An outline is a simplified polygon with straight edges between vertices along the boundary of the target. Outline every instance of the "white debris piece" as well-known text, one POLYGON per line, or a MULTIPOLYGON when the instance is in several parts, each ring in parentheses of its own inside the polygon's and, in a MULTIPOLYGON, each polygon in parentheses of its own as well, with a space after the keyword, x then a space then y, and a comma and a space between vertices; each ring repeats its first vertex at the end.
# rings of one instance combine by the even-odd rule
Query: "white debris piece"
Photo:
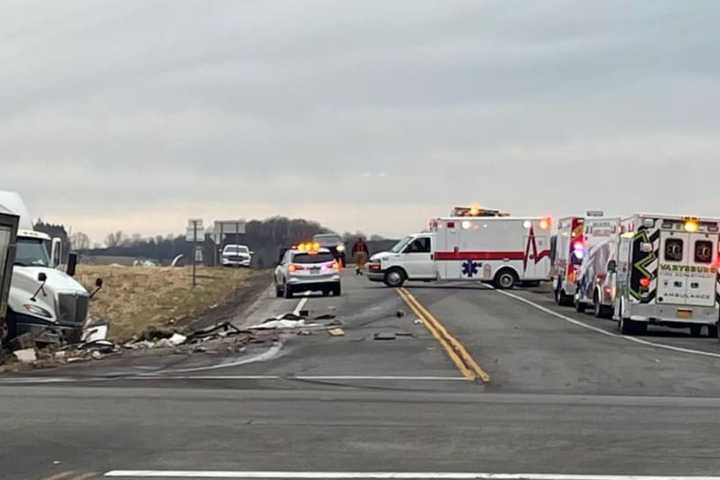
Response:
POLYGON ((251 326, 247 327, 247 329, 285 329, 305 327, 316 326, 316 324, 309 324, 304 321, 306 320, 273 320, 265 323, 251 326))
POLYGON ((328 330, 328 334, 331 336, 344 336, 345 334, 344 330, 341 328, 333 328, 328 330))
POLYGON ((37 360, 37 356, 34 348, 26 348, 28 349, 16 350, 13 354, 20 362, 25 363, 32 363, 37 360))
POLYGON ((105 324, 100 324, 89 327, 84 331, 81 340, 83 343, 87 343, 102 340, 106 340, 108 333, 108 323, 103 323, 105 324))
POLYGON ((179 345, 183 344, 187 340, 187 336, 178 333, 174 333, 169 339, 169 342, 176 346, 179 345))

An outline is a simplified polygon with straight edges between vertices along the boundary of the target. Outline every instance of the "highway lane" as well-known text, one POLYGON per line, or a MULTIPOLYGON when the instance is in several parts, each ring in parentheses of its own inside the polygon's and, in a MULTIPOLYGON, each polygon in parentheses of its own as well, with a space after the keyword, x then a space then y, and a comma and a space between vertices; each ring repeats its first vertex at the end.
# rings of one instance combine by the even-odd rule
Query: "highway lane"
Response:
MULTIPOLYGON (((487 391, 613 395, 720 396, 720 358, 670 351, 628 341, 616 333, 614 323, 554 305, 548 294, 541 290, 514 290, 509 293, 531 301, 542 307, 600 329, 608 335, 574 324, 491 288, 464 284, 431 286, 420 284, 409 287, 409 291, 441 320, 467 347, 492 379, 487 391)), ((699 348, 703 351, 720 353, 720 345, 710 339, 691 338, 683 332, 661 330, 653 336, 640 338, 686 348, 699 348)))
MULTIPOLYGON (((271 359, 223 368, 174 374, 178 366, 196 365, 185 359, 160 369, 158 377, 88 379, 82 366, 62 370, 71 382, 53 385, 3 385, 0 389, 0 429, 4 437, 0 460, 5 467, 1 478, 48 478, 68 472, 86 480, 114 470, 309 471, 502 472, 600 474, 712 475, 720 471, 716 445, 719 428, 718 359, 658 349, 580 327, 498 291, 461 285, 409 285, 408 290, 462 343, 492 379, 488 385, 466 381, 437 339, 426 330, 397 292, 349 275, 345 279, 345 295, 339 298, 312 297, 303 305, 314 315, 335 311, 347 335, 333 338, 323 332, 307 336, 289 336, 271 359), (373 339, 376 332, 411 333, 386 342, 373 339)), ((613 324, 552 305, 541 291, 512 290, 511 294, 589 324, 602 321, 611 333, 613 324)), ((265 296, 245 322, 296 308, 301 299, 287 300, 265 296)), ((680 334, 670 339, 681 345, 692 345, 698 340, 710 351, 711 343, 680 334)), ((89 369, 102 376, 103 361, 89 369)))

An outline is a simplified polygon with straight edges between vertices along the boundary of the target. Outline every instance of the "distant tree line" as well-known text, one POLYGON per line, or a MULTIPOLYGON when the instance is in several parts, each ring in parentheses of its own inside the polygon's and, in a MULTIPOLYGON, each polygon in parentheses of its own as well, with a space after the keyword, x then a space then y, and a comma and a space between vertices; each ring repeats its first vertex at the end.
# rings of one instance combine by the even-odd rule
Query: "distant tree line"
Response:
MULTIPOLYGON (((67 246, 64 251, 72 250, 91 257, 104 256, 130 257, 151 260, 161 264, 168 264, 178 255, 183 255, 189 259, 192 252, 192 244, 186 240, 185 236, 172 234, 164 236, 144 237, 138 234, 127 234, 122 231, 111 232, 105 238, 103 247, 91 247, 90 237, 81 232, 75 232, 69 237, 64 225, 53 225, 38 221, 36 228, 51 235, 60 237, 67 246)), ((253 220, 246 223, 246 234, 226 236, 224 244, 235 243, 245 244, 255 253, 254 258, 255 265, 259 268, 268 268, 275 264, 282 248, 311 239, 315 234, 332 232, 317 222, 304 219, 294 219, 278 216, 262 220, 253 220)), ((349 250, 358 237, 374 241, 378 241, 384 239, 378 235, 367 236, 361 232, 346 232, 341 235, 349 250)), ((221 245, 215 245, 209 235, 201 244, 206 259, 211 261, 221 245)))

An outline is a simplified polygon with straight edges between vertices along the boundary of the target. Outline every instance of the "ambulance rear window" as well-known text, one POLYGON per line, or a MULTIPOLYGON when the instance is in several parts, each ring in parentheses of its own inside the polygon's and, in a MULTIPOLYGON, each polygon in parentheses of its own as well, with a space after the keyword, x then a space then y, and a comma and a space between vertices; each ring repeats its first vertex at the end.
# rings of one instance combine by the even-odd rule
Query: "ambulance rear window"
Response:
POLYGON ((695 242, 695 250, 694 257, 696 263, 701 263, 708 264, 712 262, 713 250, 713 245, 712 241, 703 240, 699 240, 695 242))
POLYGON ((671 239, 667 239, 665 243, 665 251, 664 253, 666 261, 679 262, 683 260, 683 239, 673 238, 671 239))

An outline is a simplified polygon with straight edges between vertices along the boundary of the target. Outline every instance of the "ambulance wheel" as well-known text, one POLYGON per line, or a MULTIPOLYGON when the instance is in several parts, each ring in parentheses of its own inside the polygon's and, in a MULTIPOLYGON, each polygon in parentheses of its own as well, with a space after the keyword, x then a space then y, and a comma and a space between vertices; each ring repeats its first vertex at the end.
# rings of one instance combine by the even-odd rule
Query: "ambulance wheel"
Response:
POLYGON ((404 271, 398 268, 392 268, 386 272, 384 278, 384 283, 388 286, 393 288, 397 288, 402 287, 406 279, 404 271))
POLYGON ((692 337, 701 337, 702 327, 701 325, 693 325, 691 326, 690 327, 690 333, 692 337))
POLYGON ((611 318, 613 311, 613 309, 603 305, 600 303, 599 296, 596 291, 594 298, 594 316, 598 318, 611 318))
POLYGON ((283 289, 279 286, 281 285, 275 285, 275 290, 277 299, 278 298, 282 298, 283 296, 283 289))
POLYGON ((291 286, 286 283, 285 282, 283 291, 284 295, 284 298, 288 299, 293 297, 293 292, 291 286))
POLYGON ((338 285, 333 287, 331 291, 332 291, 333 295, 334 296, 336 297, 341 296, 341 286, 339 283, 338 285))
POLYGON ((708 337, 711 338, 718 338, 718 326, 716 325, 710 325, 707 327, 708 337))
POLYGON ((563 289, 560 287, 554 291, 555 296, 555 301, 558 305, 563 306, 573 306, 573 297, 565 293, 563 289))
POLYGON ((508 269, 502 269, 495 275, 494 282, 495 287, 499 289, 510 289, 518 282, 518 278, 516 273, 512 270, 508 269))
POLYGON ((587 304, 581 301, 576 297, 574 301, 575 310, 579 313, 584 313, 587 307, 587 304))
POLYGON ((633 335, 647 332, 647 324, 643 322, 634 321, 628 318, 624 318, 621 316, 618 322, 619 328, 623 335, 633 335))

